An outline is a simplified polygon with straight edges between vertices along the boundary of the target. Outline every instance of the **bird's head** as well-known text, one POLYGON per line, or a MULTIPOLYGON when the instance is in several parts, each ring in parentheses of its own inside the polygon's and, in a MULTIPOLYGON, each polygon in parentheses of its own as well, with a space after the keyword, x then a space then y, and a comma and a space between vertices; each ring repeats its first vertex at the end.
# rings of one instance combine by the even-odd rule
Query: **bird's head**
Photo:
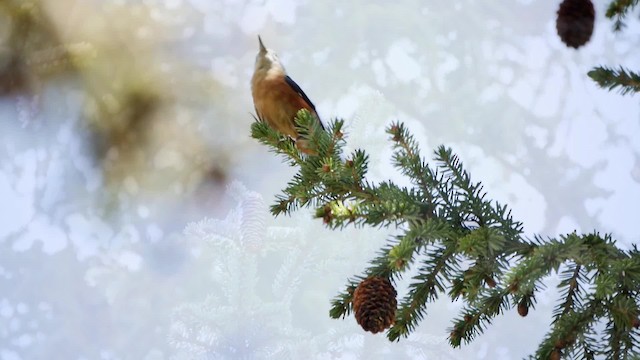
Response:
POLYGON ((259 51, 256 57, 255 66, 255 70, 268 70, 275 66, 281 68, 283 68, 282 64, 281 64, 277 55, 274 51, 265 47, 259 35, 258 37, 259 43, 259 51))

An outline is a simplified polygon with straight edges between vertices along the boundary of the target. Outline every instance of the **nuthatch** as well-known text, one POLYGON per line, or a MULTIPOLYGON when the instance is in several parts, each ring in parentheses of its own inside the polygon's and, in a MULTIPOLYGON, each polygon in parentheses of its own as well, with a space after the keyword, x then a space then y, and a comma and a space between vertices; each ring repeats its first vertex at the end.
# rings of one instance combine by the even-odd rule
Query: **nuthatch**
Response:
POLYGON ((303 152, 310 154, 315 153, 307 147, 300 138, 295 128, 294 118, 299 110, 306 109, 317 119, 319 125, 324 129, 313 104, 298 84, 289 77, 274 51, 265 47, 258 35, 260 49, 256 57, 254 73, 251 82, 253 101, 258 118, 266 123, 274 129, 296 140, 296 147, 303 152))

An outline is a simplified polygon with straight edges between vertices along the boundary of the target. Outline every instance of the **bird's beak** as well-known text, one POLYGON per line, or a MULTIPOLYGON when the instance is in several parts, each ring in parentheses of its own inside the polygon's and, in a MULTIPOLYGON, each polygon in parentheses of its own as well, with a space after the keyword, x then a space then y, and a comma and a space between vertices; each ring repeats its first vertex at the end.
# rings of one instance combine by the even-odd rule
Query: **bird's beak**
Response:
POLYGON ((267 50, 262 41, 260 36, 258 35, 259 44, 260 48, 260 52, 263 53, 267 51, 267 50))

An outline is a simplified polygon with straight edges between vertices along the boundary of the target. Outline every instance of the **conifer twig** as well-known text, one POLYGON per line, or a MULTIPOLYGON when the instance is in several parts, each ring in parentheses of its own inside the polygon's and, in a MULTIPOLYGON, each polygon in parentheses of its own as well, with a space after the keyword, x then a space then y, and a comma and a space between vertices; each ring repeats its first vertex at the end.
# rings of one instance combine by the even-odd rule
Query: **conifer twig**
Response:
POLYGON ((640 92, 640 74, 629 71, 621 67, 618 70, 602 66, 599 66, 588 72, 588 76, 592 78, 600 87, 605 88, 611 91, 617 88, 622 95, 640 92))
POLYGON ((606 11, 606 17, 610 19, 615 18, 614 25, 614 31, 621 31, 625 25, 623 21, 627 14, 629 12, 636 6, 637 6, 640 0, 613 0, 609 5, 606 11))

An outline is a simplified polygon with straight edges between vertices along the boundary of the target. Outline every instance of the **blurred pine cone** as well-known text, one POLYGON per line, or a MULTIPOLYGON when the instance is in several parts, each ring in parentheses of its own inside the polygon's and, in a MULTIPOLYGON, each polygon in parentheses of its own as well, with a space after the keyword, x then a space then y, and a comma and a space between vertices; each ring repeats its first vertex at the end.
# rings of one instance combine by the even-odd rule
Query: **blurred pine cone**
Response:
POLYGON ((557 13, 556 29, 559 36, 564 43, 568 46, 576 49, 589 41, 593 32, 594 27, 595 13, 593 3, 589 0, 563 0, 557 13))
POLYGON ((524 297, 518 304, 517 309, 519 315, 523 317, 525 317, 528 315, 529 307, 528 303, 524 297))
POLYGON ((381 332, 395 323, 395 315, 397 302, 396 298, 397 292, 393 286, 387 278, 374 276, 367 278, 360 283, 355 290, 353 296, 353 306, 356 319, 363 329, 370 332, 375 333, 381 332))

